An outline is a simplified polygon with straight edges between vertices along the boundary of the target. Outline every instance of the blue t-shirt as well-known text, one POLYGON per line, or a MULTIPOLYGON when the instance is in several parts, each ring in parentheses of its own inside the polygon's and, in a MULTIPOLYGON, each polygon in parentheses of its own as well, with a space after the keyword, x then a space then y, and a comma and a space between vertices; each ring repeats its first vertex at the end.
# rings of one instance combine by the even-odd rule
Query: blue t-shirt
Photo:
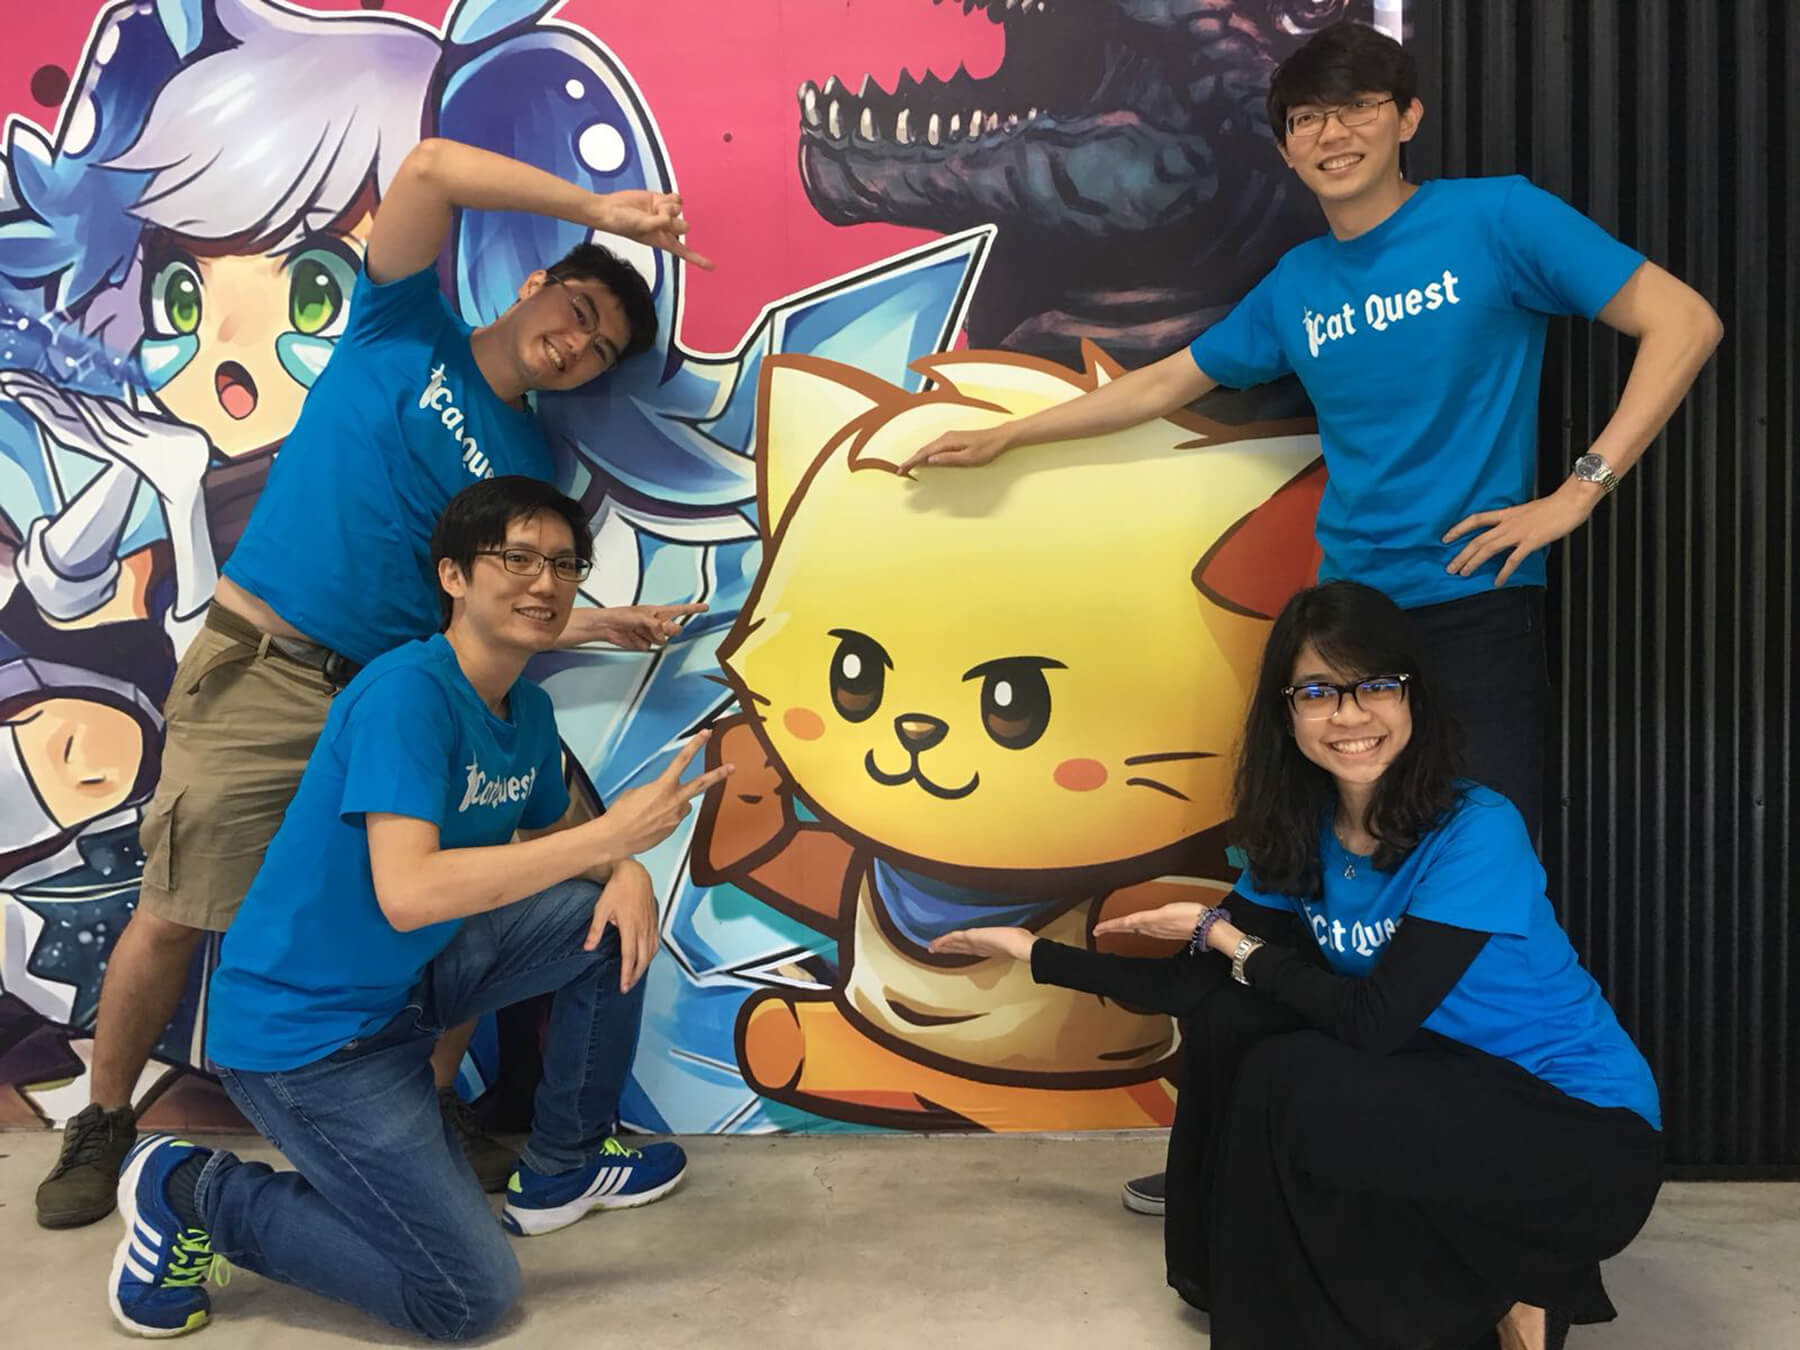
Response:
POLYGON ((470 327, 448 309, 432 268, 379 286, 360 273, 352 294, 346 330, 307 398, 224 572, 301 632, 363 665, 405 642, 425 637, 438 627, 437 584, 427 553, 437 519, 456 492, 484 478, 513 473, 548 480, 553 472, 549 451, 535 417, 500 400, 481 374, 470 351, 470 327))
POLYGON ((508 693, 508 720, 491 713, 464 676, 447 641, 440 635, 402 646, 371 664, 335 699, 298 791, 229 932, 209 992, 207 1048, 209 1059, 228 1068, 270 1072, 308 1065, 386 1024, 405 1004, 427 965, 461 929, 461 919, 400 933, 386 920, 374 892, 364 813, 394 813, 435 823, 442 849, 503 844, 520 828, 543 829, 562 817, 568 803, 551 703, 543 690, 521 678, 508 693))
POLYGON ((1331 970, 1349 976, 1368 976, 1406 915, 1491 935, 1479 954, 1424 1024, 1424 1028, 1515 1063, 1567 1094, 1602 1107, 1627 1107, 1660 1130, 1659 1096, 1649 1066, 1621 1026, 1594 979, 1581 965, 1547 898, 1545 875, 1518 810, 1506 798, 1484 787, 1465 783, 1458 807, 1445 823, 1427 835, 1393 874, 1380 873, 1368 859, 1354 859, 1353 878, 1343 875, 1352 858, 1337 842, 1328 820, 1322 827, 1323 897, 1310 900, 1262 892, 1245 871, 1235 893, 1262 905, 1298 914, 1311 930, 1331 970))
MULTIPOLYGON (((1349 241, 1325 235, 1297 246, 1221 321, 1199 336, 1189 348, 1198 368, 1227 387, 1246 387, 1296 373, 1315 407, 1328 478, 1317 517, 1321 580, 1349 579, 1377 587, 1406 608, 1449 601, 1489 589, 1508 554, 1500 553, 1470 577, 1453 576, 1444 570, 1472 535, 1444 545, 1442 535, 1470 513, 1520 504, 1534 497, 1539 386, 1548 315, 1596 316, 1645 259, 1556 197, 1515 176, 1425 182, 1381 225, 1349 241)), ((1545 552, 1539 549, 1508 580, 1514 586, 1545 585, 1545 552)))

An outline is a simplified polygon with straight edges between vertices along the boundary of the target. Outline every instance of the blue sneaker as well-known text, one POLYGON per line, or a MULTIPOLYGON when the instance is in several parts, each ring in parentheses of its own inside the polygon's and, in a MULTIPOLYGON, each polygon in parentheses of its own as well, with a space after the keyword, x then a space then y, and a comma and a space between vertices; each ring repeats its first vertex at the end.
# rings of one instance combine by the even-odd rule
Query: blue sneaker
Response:
POLYGON ((115 1251, 108 1299, 115 1318, 129 1332, 151 1338, 174 1337, 200 1328, 210 1317, 210 1298, 202 1286, 216 1266, 206 1231, 184 1227, 167 1198, 169 1175, 185 1160, 211 1152, 168 1135, 156 1134, 141 1139, 126 1157, 117 1192, 118 1211, 125 1231, 115 1251))
POLYGON ((508 1231, 520 1235, 538 1235, 566 1227, 593 1210, 632 1208, 650 1203, 673 1191, 686 1172, 686 1153, 674 1143, 651 1144, 640 1150, 627 1147, 616 1138, 608 1138, 597 1158, 584 1167, 553 1175, 541 1175, 521 1163, 508 1182, 503 1224, 508 1231))

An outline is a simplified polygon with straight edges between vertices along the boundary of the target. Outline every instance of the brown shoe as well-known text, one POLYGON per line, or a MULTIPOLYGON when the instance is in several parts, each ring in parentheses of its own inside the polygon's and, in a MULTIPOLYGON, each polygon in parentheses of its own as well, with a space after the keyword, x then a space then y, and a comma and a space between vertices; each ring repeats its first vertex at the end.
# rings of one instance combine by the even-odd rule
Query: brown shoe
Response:
POLYGON ((129 1106, 107 1111, 92 1103, 66 1123, 59 1161, 36 1190, 36 1218, 41 1227, 55 1229, 80 1227, 97 1221, 114 1212, 120 1169, 137 1136, 134 1113, 129 1106))
POLYGON ((518 1161, 517 1154, 503 1143, 489 1135, 482 1129, 469 1105, 462 1101, 453 1088, 439 1088, 438 1093, 440 1108, 446 1123, 460 1144, 464 1155, 485 1192, 496 1193, 503 1191, 518 1161))

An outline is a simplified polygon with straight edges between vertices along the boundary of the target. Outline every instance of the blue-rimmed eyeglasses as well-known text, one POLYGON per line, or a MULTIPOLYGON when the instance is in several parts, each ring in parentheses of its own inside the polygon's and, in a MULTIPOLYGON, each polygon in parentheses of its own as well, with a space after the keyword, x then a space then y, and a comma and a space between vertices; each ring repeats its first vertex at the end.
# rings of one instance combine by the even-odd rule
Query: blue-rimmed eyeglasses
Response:
POLYGON ((1342 697, 1348 693, 1366 713, 1398 705, 1405 697, 1407 684, 1413 676, 1403 673, 1368 677, 1353 684, 1341 685, 1317 681, 1285 687, 1280 691, 1290 702, 1296 716, 1306 720, 1323 720, 1335 715, 1340 708, 1342 697))

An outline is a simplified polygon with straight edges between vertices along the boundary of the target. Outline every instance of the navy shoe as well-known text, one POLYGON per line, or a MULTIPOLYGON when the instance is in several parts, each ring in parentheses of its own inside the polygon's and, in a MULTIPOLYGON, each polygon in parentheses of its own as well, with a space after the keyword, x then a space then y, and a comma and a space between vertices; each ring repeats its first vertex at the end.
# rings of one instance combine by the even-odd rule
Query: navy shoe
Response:
POLYGON ((1165 1196, 1164 1192, 1165 1174, 1159 1173, 1126 1182, 1122 1189, 1122 1200, 1126 1209, 1139 1214, 1161 1218, 1165 1211, 1165 1196))
POLYGON ((507 1230, 518 1235, 540 1235, 568 1226, 593 1210, 626 1209, 654 1202, 673 1190, 686 1172, 685 1151, 673 1143, 651 1144, 640 1150, 627 1147, 616 1138, 608 1138, 601 1151, 587 1166, 554 1175, 539 1174, 521 1162, 507 1184, 507 1195, 502 1221, 507 1230))
POLYGON ((211 1151, 164 1134, 143 1137, 127 1155, 118 1186, 117 1207, 125 1230, 114 1255, 108 1299, 115 1318, 125 1330, 144 1337, 166 1338, 197 1330, 210 1316, 210 1299, 203 1286, 218 1266, 221 1276, 225 1266, 211 1254, 209 1235, 202 1229, 184 1226, 168 1198, 168 1180, 176 1168, 190 1158, 207 1156, 211 1151))

